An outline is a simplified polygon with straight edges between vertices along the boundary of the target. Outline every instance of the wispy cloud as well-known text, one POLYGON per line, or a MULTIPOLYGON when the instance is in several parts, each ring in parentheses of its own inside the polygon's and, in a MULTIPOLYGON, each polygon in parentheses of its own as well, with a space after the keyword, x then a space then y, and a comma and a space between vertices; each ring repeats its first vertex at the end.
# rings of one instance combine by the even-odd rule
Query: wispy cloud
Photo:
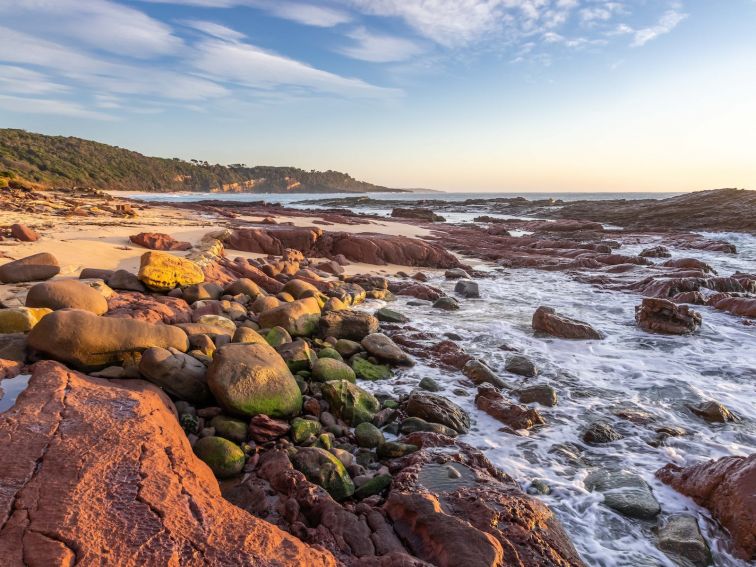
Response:
POLYGON ((640 47, 662 35, 669 33, 677 27, 688 15, 675 10, 669 10, 662 15, 657 23, 653 26, 639 29, 634 31, 634 37, 631 45, 634 47, 640 47))
POLYGON ((91 110, 77 103, 66 101, 41 98, 35 98, 5 95, 0 94, 0 108, 5 110, 19 113, 40 114, 58 115, 99 120, 111 121, 116 119, 115 117, 106 113, 91 110))
POLYGON ((354 41, 353 45, 341 48, 339 52, 351 58, 371 62, 383 63, 404 61, 420 54, 426 50, 414 41, 394 36, 373 33, 361 26, 347 33, 347 37, 354 41))

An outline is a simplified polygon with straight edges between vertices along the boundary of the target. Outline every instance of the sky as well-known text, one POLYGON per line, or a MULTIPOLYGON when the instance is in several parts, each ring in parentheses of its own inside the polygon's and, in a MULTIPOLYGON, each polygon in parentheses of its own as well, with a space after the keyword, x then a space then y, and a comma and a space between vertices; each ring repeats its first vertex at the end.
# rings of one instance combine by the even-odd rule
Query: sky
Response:
POLYGON ((756 0, 0 0, 0 126, 91 139, 157 156, 254 165, 291 165, 308 169, 335 169, 383 186, 454 191, 687 191, 723 187, 756 187, 756 0))

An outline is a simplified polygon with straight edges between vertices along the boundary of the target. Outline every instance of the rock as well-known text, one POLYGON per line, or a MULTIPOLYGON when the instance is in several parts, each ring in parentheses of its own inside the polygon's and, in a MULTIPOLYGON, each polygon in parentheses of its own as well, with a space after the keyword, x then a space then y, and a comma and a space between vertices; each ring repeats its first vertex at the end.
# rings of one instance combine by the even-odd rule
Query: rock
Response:
POLYGON ((219 403, 225 410, 234 415, 251 416, 262 414, 275 418, 284 418, 293 416, 301 412, 302 398, 300 390, 285 362, 273 348, 264 344, 232 344, 224 346, 217 350, 207 373, 208 386, 219 403))
POLYGON ((108 302, 103 295, 88 285, 75 280, 55 280, 48 282, 40 283, 32 286, 27 295, 26 300, 27 307, 46 308, 54 310, 71 308, 85 310, 98 315, 102 315, 108 311, 108 302))
POLYGON ((180 329, 173 326, 158 324, 151 324, 129 319, 99 317, 87 311, 77 310, 63 310, 54 312, 46 316, 33 328, 28 337, 28 345, 52 358, 82 368, 93 368, 105 366, 119 360, 124 353, 145 350, 151 347, 174 348, 183 352, 189 348, 188 336, 180 329))
POLYGON ((318 263, 315 266, 316 269, 329 274, 335 275, 339 275, 344 273, 345 271, 341 264, 335 260, 329 260, 318 263))
POLYGON ((27 345, 26 335, 22 333, 12 333, 6 334, 0 333, 0 359, 8 360, 22 363, 26 361, 27 356, 27 352, 26 343, 27 345))
POLYGON ((377 454, 380 459, 395 459, 403 457, 412 453, 418 450, 418 446, 411 444, 392 441, 380 444, 377 449, 377 454))
MULTIPOLYGON (((13 378, 19 375, 24 365, 21 362, 0 358, 0 380, 3 380, 13 378)), ((2 386, 0 386, 0 394, 5 392, 2 392, 2 386)))
POLYGON ((444 275, 446 279, 453 279, 470 278, 470 276, 464 269, 458 268, 452 268, 454 269, 449 269, 445 271, 444 275))
POLYGON ((189 260, 163 252, 154 251, 142 254, 138 278, 149 288, 156 291, 169 291, 175 288, 193 285, 204 282, 204 274, 197 264, 189 260))
POLYGON ((195 453, 201 460, 207 464, 215 475, 220 478, 225 478, 233 476, 240 473, 244 467, 245 459, 245 455, 238 445, 224 438, 215 436, 209 436, 199 439, 193 446, 195 453))
POLYGON ((265 294, 258 284, 248 278, 240 278, 225 287, 224 294, 234 296, 241 294, 247 295, 251 300, 255 300, 257 297, 265 294))
POLYGON ((363 350, 361 345, 359 342, 346 339, 338 339, 334 348, 335 348, 340 355, 345 358, 349 358, 363 350))
POLYGON ((163 323, 171 325, 191 322, 192 310, 183 299, 160 295, 151 296, 136 292, 123 292, 115 295, 108 300, 109 310, 106 316, 132 319, 149 323, 163 323))
POLYGON ((39 239, 39 235, 32 229, 28 227, 25 224, 18 223, 11 225, 11 235, 18 240, 25 242, 34 242, 39 239))
POLYGON ((291 294, 295 299, 299 299, 303 297, 305 293, 309 292, 310 293, 318 294, 319 292, 318 288, 306 281, 298 279, 292 279, 284 285, 282 292, 291 294))
POLYGON ((327 347, 319 350, 317 354, 317 358, 329 358, 338 360, 343 361, 342 355, 334 348, 327 347))
POLYGON ((0 309, 0 334, 24 333, 28 332, 45 316, 52 312, 50 309, 44 308, 16 307, 14 308, 0 309))
POLYGON ((507 383, 496 375, 489 367, 479 360, 474 359, 466 361, 462 368, 462 373, 477 385, 479 385, 486 383, 490 384, 500 389, 508 389, 507 383))
POLYGON ((376 317, 368 313, 357 311, 340 311, 326 313, 319 319, 320 337, 334 337, 338 339, 347 339, 353 341, 360 341, 368 335, 379 332, 380 324, 376 317))
POLYGON ((700 531, 695 517, 687 514, 674 514, 667 516, 663 516, 659 518, 657 529, 657 546, 676 563, 684 565, 689 564, 698 567, 706 567, 712 563, 712 558, 709 548, 700 531))
POLYGON ((140 292, 145 292, 146 288, 139 279, 137 275, 126 270, 117 270, 105 279, 109 287, 113 289, 140 292))
POLYGON ((716 520, 729 531, 735 546, 735 552, 738 557, 747 561, 756 557, 756 452, 747 457, 737 456, 730 456, 686 467, 669 464, 657 471, 656 477, 679 492, 691 498, 698 504, 708 509, 716 520))
POLYGON ((291 422, 291 435, 293 442, 297 445, 301 445, 320 434, 321 430, 321 424, 317 421, 309 420, 311 419, 294 418, 291 422))
POLYGON ((292 336, 282 327, 277 326, 269 330, 265 337, 265 341, 271 346, 275 348, 281 347, 283 345, 292 343, 292 336))
POLYGON ((535 364, 527 357, 520 355, 512 355, 507 358, 505 366, 506 371, 519 375, 527 377, 533 377, 538 374, 538 370, 535 364))
POLYGON ((305 475, 309 481, 322 487, 337 501, 343 500, 350 497, 354 494, 355 488, 343 464, 333 455, 324 449, 313 447, 299 449, 290 457, 294 467, 305 475))
POLYGON ((364 422, 371 422, 374 416, 380 409, 380 403, 372 394, 348 381, 333 381, 324 383, 322 390, 323 396, 328 402, 333 413, 354 427, 364 422))
POLYGON ((340 299, 336 297, 330 297, 326 302, 323 307, 323 312, 340 311, 344 311, 349 309, 349 306, 345 302, 340 299))
POLYGON ((463 297, 468 298, 480 298, 480 293, 478 283, 471 280, 466 279, 462 279, 457 282, 455 286, 455 293, 463 297))
POLYGON ((351 382, 356 382, 356 373, 350 366, 343 362, 335 359, 327 358, 320 358, 312 366, 312 379, 319 382, 326 382, 336 380, 345 380, 351 382))
POLYGON ((448 297, 444 296, 439 298, 433 303, 432 307, 438 309, 449 311, 455 311, 460 309, 458 301, 452 297, 448 297))
POLYGON ((141 375, 151 382, 161 387, 178 398, 194 404, 202 404, 208 402, 210 393, 206 381, 206 367, 198 360, 174 348, 168 349, 157 347, 151 347, 144 352, 139 362, 139 371, 141 375))
POLYGON ((421 389, 430 392, 437 392, 443 389, 440 384, 431 378, 425 377, 419 382, 418 387, 421 389))
POLYGON ((374 314, 377 319, 382 322, 397 323, 404 323, 409 321, 409 318, 403 314, 397 311, 385 307, 377 310, 374 314))
POLYGON ((599 332, 592 328, 589 324, 559 315, 553 308, 541 306, 534 312, 532 323, 533 329, 538 332, 561 338, 572 339, 601 339, 602 337, 599 332))
POLYGON ((589 425, 583 433, 582 438, 585 442, 592 444, 600 444, 612 442, 623 438, 624 437, 609 424, 600 420, 589 425))
POLYGON ((409 397, 406 407, 406 412, 409 417, 418 417, 427 421, 444 425, 460 433, 466 433, 469 431, 470 423, 469 417, 463 409, 449 400, 441 396, 419 390, 413 390, 409 397))
POLYGON ((242 443, 246 441, 247 437, 248 424, 246 422, 223 415, 216 415, 210 420, 210 425, 215 431, 216 435, 237 443, 242 443))
MULTIPOLYGON (((79 275, 79 279, 99 279, 107 282, 107 280, 113 276, 115 272, 111 270, 95 268, 83 268, 79 275)), ((113 287, 112 285, 109 287, 113 287)))
POLYGON ((17 260, 9 262, 0 266, 0 282, 5 283, 14 283, 47 280, 59 274, 60 270, 60 266, 57 259, 52 254, 46 253, 40 253, 17 260))
POLYGON ((363 358, 356 356, 351 361, 352 368, 357 378, 370 381, 383 380, 387 379, 391 377, 391 370, 389 366, 385 365, 374 364, 363 358))
POLYGON ((699 313, 691 309, 686 305, 677 305, 671 301, 659 298, 644 298, 640 306, 637 306, 635 316, 637 325, 645 331, 657 333, 679 335, 693 333, 699 328, 703 320, 699 313))
POLYGON ((689 406, 691 411, 698 416, 711 423, 716 423, 737 422, 741 419, 722 404, 714 401, 709 401, 707 402, 703 402, 695 406, 689 406))
POLYGON ((397 346, 391 338, 381 333, 373 333, 365 337, 361 342, 362 347, 371 355, 390 364, 409 365, 414 365, 414 361, 399 347, 397 346))
POLYGON ((485 412, 514 430, 529 429, 537 425, 544 425, 545 421, 538 411, 532 408, 522 405, 515 404, 506 398, 494 387, 489 384, 481 384, 478 389, 478 393, 475 398, 475 404, 477 408, 485 412))
POLYGON ((431 432, 436 433, 450 437, 457 437, 458 435, 457 431, 438 423, 432 423, 416 417, 408 417, 401 422, 400 427, 400 432, 403 434, 410 434, 416 432, 431 432))
POLYGON ((138 245, 152 250, 167 251, 183 251, 190 250, 193 246, 188 242, 178 241, 169 235, 162 233, 149 233, 143 232, 129 237, 130 241, 138 245))
POLYGON ((232 338, 232 342, 237 343, 256 343, 258 344, 267 343, 266 339, 258 332, 252 328, 240 326, 236 330, 232 338))
POLYGON ((649 258, 667 258, 671 257, 670 251, 664 246, 659 245, 654 247, 647 248, 641 251, 639 254, 640 257, 649 258))
POLYGON ((392 480, 392 476, 388 474, 379 474, 358 487, 354 493, 354 499, 361 500, 373 495, 380 494, 391 486, 392 480))
POLYGON ((318 323, 321 316, 320 306, 315 298, 310 297, 287 303, 261 313, 259 317, 259 323, 262 328, 270 328, 278 326, 282 327, 293 336, 307 336, 313 334, 318 327, 318 323))
POLYGON ((639 519, 652 519, 660 513, 661 507, 653 495, 650 487, 641 477, 636 474, 624 471, 609 471, 605 469, 599 469, 589 474, 584 481, 588 490, 602 492, 605 505, 626 516, 639 519))
POLYGON ((282 356, 291 372, 294 373, 306 370, 310 370, 315 361, 317 360, 312 350, 307 342, 301 339, 296 339, 298 340, 282 345, 275 350, 282 356))
POLYGON ((190 304, 193 304, 199 301, 217 300, 224 294, 224 289, 220 286, 211 282, 205 282, 188 286, 182 288, 182 298, 190 304))
POLYGON ((174 415, 171 402, 157 388, 140 380, 108 381, 71 372, 59 364, 47 361, 36 364, 28 387, 12 409, 0 415, 0 431, 11 432, 0 446, 0 504, 6 516, 0 539, 0 565, 167 565, 176 564, 215 567, 271 563, 335 566, 337 562, 330 554, 306 545, 294 537, 232 505, 222 497, 212 471, 195 456, 174 415))
POLYGON ((445 222, 444 217, 436 214, 431 210, 419 208, 404 208, 396 207, 393 208, 390 216, 398 218, 406 218, 430 222, 445 222))
POLYGON ((517 393, 519 400, 524 403, 538 403, 544 406, 551 407, 556 406, 558 402, 557 391, 552 387, 545 384, 540 384, 518 389, 517 393))
POLYGON ((375 448, 385 442, 382 432, 374 425, 368 422, 364 422, 357 425, 354 432, 357 443, 359 447, 368 448, 375 448))
POLYGON ((288 434, 290 430, 290 425, 285 421, 273 419, 263 414, 258 414, 251 418, 248 430, 250 436, 255 442, 263 444, 272 442, 288 434))
POLYGON ((394 473, 391 491, 383 508, 400 538, 412 555, 433 565, 456 566, 543 566, 580 567, 584 565, 555 516, 543 503, 523 493, 512 479, 495 468, 482 453, 458 441, 428 433, 415 433, 406 440, 421 449, 392 464, 394 473))

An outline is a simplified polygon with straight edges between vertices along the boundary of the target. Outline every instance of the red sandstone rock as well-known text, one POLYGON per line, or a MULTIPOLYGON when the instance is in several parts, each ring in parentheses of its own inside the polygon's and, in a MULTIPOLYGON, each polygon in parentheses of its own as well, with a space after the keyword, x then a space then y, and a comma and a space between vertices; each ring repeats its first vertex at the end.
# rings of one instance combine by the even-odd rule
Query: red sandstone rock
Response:
POLYGON ((740 297, 733 297, 726 294, 718 294, 710 297, 707 304, 719 310, 726 311, 734 315, 752 318, 756 318, 756 298, 740 297))
POLYGON ((395 280, 390 282, 389 286, 389 290, 396 295, 410 296, 419 299, 429 301, 435 301, 444 295, 443 291, 435 287, 415 281, 399 281, 395 280))
POLYGON ((308 545, 223 500, 211 469, 196 458, 174 415, 171 403, 158 389, 140 380, 110 381, 77 374, 54 362, 37 363, 27 390, 20 395, 15 406, 0 416, 0 564, 5 566, 38 565, 117 565, 127 567, 149 565, 223 566, 336 565, 332 555, 308 545))
POLYGON ((191 249, 192 245, 188 242, 178 241, 169 235, 162 233, 145 233, 143 232, 129 237, 131 241, 136 244, 153 250, 168 251, 183 251, 191 249))
POLYGON ((148 295, 137 292, 124 292, 113 295, 108 301, 109 310, 107 316, 133 319, 150 323, 164 323, 169 324, 188 323, 192 321, 192 311, 187 302, 182 299, 168 296, 148 295))
POLYGON ((670 485, 678 491, 690 497, 700 505, 709 509, 712 514, 731 534, 736 548, 736 552, 742 559, 749 560, 756 559, 756 453, 746 457, 731 456, 708 462, 683 468, 673 464, 669 464, 657 471, 656 476, 665 483, 670 485))
POLYGON ((637 325, 648 332, 679 335, 692 333, 700 327, 702 319, 700 314, 685 305, 677 305, 673 302, 665 299, 655 298, 644 298, 641 305, 636 307, 636 312, 635 316, 637 325))
POLYGON ((33 242, 39 240, 39 235, 32 229, 26 226, 25 224, 18 223, 11 226, 11 235, 15 238, 21 241, 29 242, 33 242))
POLYGON ((541 306, 536 311, 533 316, 532 325, 535 331, 562 338, 573 339, 601 339, 602 337, 599 333, 588 324, 583 322, 558 315, 553 308, 541 306))
POLYGON ((0 380, 12 378, 20 374, 23 364, 22 362, 13 360, 9 360, 0 358, 0 380))
POLYGON ((536 425, 542 425, 546 423, 537 410, 523 405, 516 404, 511 401, 506 399, 496 388, 488 384, 481 384, 478 388, 478 393, 475 398, 475 404, 477 408, 485 412, 514 430, 523 429, 529 429, 536 425))

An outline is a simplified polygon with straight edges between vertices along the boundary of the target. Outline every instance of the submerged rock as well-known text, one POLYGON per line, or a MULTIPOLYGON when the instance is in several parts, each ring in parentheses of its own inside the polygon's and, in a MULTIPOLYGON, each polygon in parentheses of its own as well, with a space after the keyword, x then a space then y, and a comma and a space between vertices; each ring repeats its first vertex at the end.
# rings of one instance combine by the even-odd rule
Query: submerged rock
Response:
POLYGON ((636 307, 635 317, 638 326, 648 332, 679 335, 693 333, 699 328, 703 320, 699 313, 691 309, 686 305, 678 305, 671 301, 660 298, 644 298, 641 305, 636 307))
POLYGON ((561 338, 572 339, 602 339, 601 334, 586 323, 557 314, 553 308, 541 306, 535 311, 532 321, 532 326, 535 331, 561 338))
POLYGON ((499 421, 515 430, 524 429, 529 429, 537 425, 542 425, 546 423, 544 419, 536 409, 514 403, 507 399, 495 388, 489 384, 482 384, 479 388, 475 400, 476 407, 492 416, 499 421))
POLYGON ((694 406, 689 406, 691 411, 696 415, 711 423, 717 423, 736 422, 740 421, 740 418, 721 403, 714 401, 707 401, 694 406))
POLYGON ((691 564, 696 567, 705 567, 711 564, 712 558, 709 548, 700 531, 695 517, 687 514, 674 514, 667 516, 660 517, 657 528, 657 546, 676 563, 684 565, 691 564))
POLYGON ((510 355, 506 361, 505 368, 508 372, 527 377, 533 377, 538 374, 538 370, 535 364, 527 357, 520 355, 510 355))
POLYGON ((588 490, 601 492, 604 497, 604 504, 625 516, 641 519, 652 519, 660 513, 661 508, 654 496, 649 485, 637 474, 624 471, 612 471, 601 469, 590 473, 584 482, 588 490))
POLYGON ((585 442, 592 444, 600 444, 612 442, 623 438, 623 436, 618 432, 608 423, 601 421, 597 421, 590 424, 583 433, 582 437, 585 442))

